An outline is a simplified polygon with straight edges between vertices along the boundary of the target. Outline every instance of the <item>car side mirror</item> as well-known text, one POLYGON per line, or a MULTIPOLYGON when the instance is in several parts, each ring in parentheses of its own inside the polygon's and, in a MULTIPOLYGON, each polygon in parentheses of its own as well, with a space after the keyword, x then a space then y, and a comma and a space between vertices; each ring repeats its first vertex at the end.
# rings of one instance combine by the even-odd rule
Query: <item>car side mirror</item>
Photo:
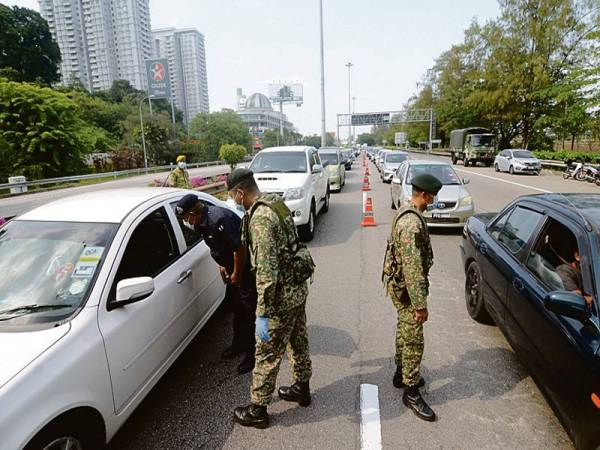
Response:
POLYGON ((140 301, 150 296, 155 291, 154 280, 150 277, 136 277, 119 281, 116 290, 116 299, 108 304, 108 311, 140 301))
POLYGON ((319 164, 314 164, 312 168, 312 173, 317 173, 322 172, 323 168, 323 166, 319 164))
POLYGON ((392 179, 392 183, 395 184, 400 184, 401 182, 400 178, 395 176, 392 179))
POLYGON ((468 178, 463 178, 462 182, 464 183, 462 184, 466 184, 465 185, 470 183, 470 179, 468 178))
POLYGON ((548 293, 544 299, 544 305, 546 309, 560 315, 573 318, 583 323, 584 323, 590 318, 590 313, 585 298, 580 295, 571 292, 561 291, 556 291, 548 293))

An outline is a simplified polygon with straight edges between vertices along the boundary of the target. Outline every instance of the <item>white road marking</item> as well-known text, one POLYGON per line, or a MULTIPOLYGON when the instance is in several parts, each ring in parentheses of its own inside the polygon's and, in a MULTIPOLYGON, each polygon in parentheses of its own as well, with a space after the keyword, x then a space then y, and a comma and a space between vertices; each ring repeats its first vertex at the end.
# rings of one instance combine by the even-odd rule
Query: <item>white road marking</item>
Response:
POLYGON ((378 386, 370 384, 361 384, 360 389, 361 419, 361 450, 380 450, 382 447, 380 417, 380 413, 378 395, 378 386))
POLYGON ((486 178, 505 183, 515 185, 521 187, 530 189, 545 193, 551 193, 554 191, 551 191, 519 183, 495 177, 474 172, 469 171, 462 169, 455 168, 456 171, 461 172, 467 173, 471 175, 474 175, 486 178))

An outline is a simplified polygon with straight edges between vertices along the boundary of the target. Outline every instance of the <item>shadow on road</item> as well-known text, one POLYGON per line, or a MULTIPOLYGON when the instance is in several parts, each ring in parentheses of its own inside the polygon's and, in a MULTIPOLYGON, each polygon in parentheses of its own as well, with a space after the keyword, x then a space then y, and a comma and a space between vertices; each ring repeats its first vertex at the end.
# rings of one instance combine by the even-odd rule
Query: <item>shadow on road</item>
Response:
POLYGON ((308 329, 311 354, 316 354, 349 358, 358 348, 351 335, 346 331, 324 326, 313 325, 309 325, 308 329))

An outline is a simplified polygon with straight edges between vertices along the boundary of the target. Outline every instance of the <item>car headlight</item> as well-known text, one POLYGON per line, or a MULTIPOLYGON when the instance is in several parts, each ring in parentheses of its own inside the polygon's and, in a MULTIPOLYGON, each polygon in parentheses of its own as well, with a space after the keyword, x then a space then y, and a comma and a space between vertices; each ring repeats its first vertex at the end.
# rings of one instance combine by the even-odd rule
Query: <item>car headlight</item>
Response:
POLYGON ((293 188, 287 190, 284 196, 284 200, 297 200, 302 199, 305 195, 305 193, 304 189, 300 188, 293 188))
POLYGON ((464 207, 471 206, 473 203, 472 197, 470 196, 464 196, 466 197, 462 197, 459 202, 459 207, 464 207))

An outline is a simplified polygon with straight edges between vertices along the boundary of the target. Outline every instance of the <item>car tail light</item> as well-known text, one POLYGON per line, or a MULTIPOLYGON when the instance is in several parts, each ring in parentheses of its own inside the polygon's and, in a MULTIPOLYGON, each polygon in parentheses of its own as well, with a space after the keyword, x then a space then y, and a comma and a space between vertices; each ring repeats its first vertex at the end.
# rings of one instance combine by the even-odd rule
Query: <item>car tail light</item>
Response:
POLYGON ((591 395, 591 399, 593 403, 596 407, 596 408, 600 409, 600 398, 596 393, 592 393, 591 395))

